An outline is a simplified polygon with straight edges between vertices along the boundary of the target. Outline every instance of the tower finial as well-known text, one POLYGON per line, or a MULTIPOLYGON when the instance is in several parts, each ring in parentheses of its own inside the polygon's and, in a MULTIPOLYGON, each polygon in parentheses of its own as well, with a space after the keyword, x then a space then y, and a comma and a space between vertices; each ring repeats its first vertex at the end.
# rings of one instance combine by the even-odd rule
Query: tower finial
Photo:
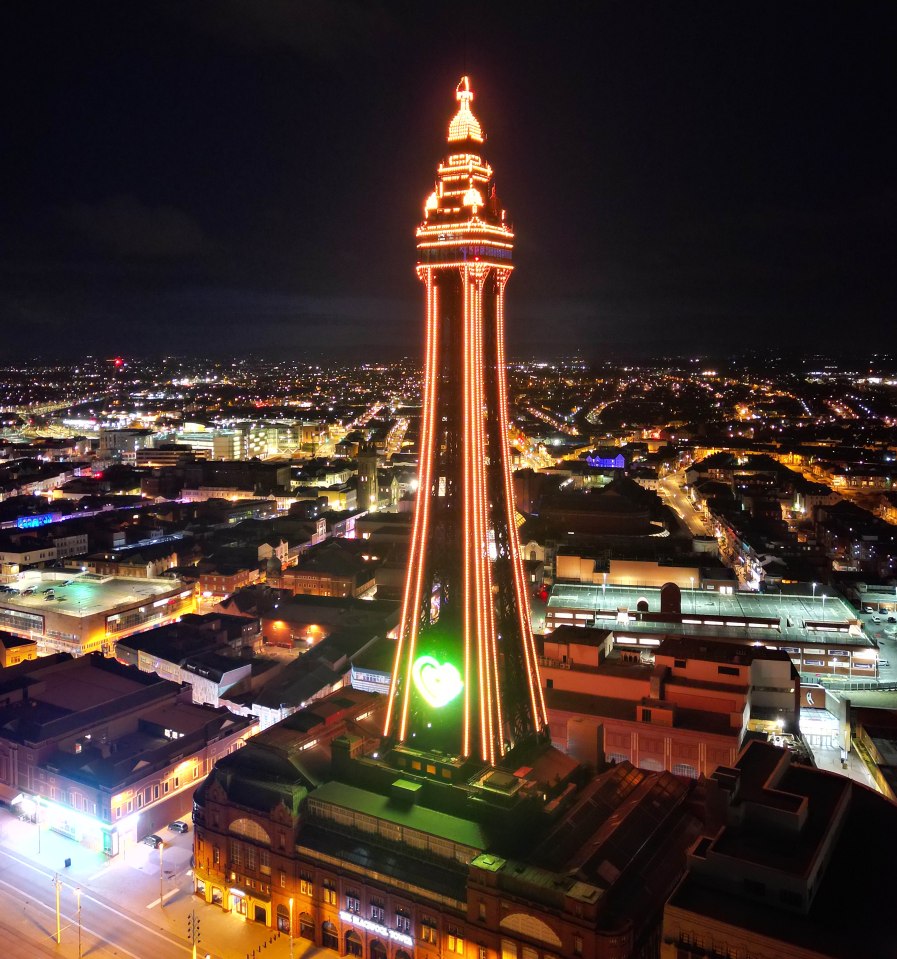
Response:
POLYGON ((459 108, 449 127, 448 142, 456 142, 470 139, 482 144, 484 137, 479 123, 469 107, 474 95, 470 87, 469 78, 465 75, 461 79, 456 88, 456 98, 459 102, 459 108))

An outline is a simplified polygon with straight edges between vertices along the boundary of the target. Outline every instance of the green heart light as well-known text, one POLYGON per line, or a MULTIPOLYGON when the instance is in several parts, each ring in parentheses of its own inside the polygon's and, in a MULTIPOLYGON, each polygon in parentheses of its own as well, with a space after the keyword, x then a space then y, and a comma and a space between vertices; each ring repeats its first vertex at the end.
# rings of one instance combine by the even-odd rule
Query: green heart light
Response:
POLYGON ((431 655, 424 655, 417 659, 412 668, 412 677, 419 693, 432 708, 441 708, 457 697, 463 689, 463 681, 457 668, 451 663, 441 663, 431 655))

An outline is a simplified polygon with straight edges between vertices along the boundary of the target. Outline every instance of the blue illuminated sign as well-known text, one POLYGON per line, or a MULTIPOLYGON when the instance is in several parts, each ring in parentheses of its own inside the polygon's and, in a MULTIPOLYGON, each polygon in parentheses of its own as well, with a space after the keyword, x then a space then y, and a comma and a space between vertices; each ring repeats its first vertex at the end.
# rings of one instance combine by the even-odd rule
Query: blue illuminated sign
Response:
POLYGON ((59 520, 62 514, 56 513, 40 514, 18 517, 15 521, 15 525, 21 529, 30 529, 44 526, 59 520))

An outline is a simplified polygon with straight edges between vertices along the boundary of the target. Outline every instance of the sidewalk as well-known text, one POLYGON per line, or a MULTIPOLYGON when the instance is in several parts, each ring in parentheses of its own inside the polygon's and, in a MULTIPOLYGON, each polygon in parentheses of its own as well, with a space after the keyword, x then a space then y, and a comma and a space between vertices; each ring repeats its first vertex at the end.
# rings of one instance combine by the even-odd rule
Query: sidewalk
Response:
POLYGON ((878 791, 875 781, 862 759, 853 748, 848 755, 848 769, 843 769, 841 761, 841 749, 833 747, 812 746, 811 749, 818 768, 837 773, 878 791))

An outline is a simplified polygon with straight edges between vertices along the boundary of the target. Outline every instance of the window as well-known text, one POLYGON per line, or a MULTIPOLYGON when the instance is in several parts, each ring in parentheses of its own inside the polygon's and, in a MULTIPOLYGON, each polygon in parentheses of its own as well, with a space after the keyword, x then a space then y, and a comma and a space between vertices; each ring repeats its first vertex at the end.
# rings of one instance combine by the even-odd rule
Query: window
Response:
POLYGON ((421 921, 420 934, 419 938, 423 941, 434 945, 438 944, 437 924, 435 919, 428 917, 423 917, 421 921))
POLYGON ((396 929, 406 934, 410 932, 411 926, 411 920, 406 910, 399 908, 396 910, 395 923, 396 929))
POLYGON ((354 890, 347 893, 346 898, 346 907, 347 911, 357 914, 360 913, 361 904, 359 894, 354 890))
POLYGON ((271 872, 270 857, 270 853, 267 849, 259 850, 259 869, 262 874, 270 876, 271 872))
POLYGON ((370 901, 371 919, 378 923, 383 924, 385 915, 385 902, 380 898, 376 897, 372 897, 370 901))
POLYGON ((336 905, 337 897, 335 883, 331 880, 323 880, 323 901, 327 904, 336 905))
POLYGON ((232 865, 237 866, 241 865, 242 861, 242 851, 241 844, 231 839, 230 846, 230 861, 232 865))
POLYGON ((674 659, 674 668, 686 668, 687 665, 687 661, 683 659, 674 659))
POLYGON ((574 955, 581 956, 583 952, 583 940, 581 936, 576 935, 574 936, 573 949, 574 955))
POLYGON ((718 675, 740 676, 740 670, 738 667, 722 666, 718 666, 718 675))
POLYGON ((554 688, 554 683, 553 679, 547 679, 546 682, 546 686, 549 690, 554 688))
POLYGON ((217 846, 213 848, 213 865, 220 865, 220 851, 217 846))
POLYGON ((286 887, 286 873, 284 870, 280 870, 279 875, 281 889, 286 887))
POLYGON ((479 917, 479 921, 486 921, 486 906, 485 902, 481 900, 478 905, 479 917))
POLYGON ((448 951, 463 955, 464 951, 464 937, 462 931, 453 927, 449 927, 448 932, 448 951))
POLYGON ((487 959, 488 953, 487 947, 483 945, 478 945, 478 959, 487 959))
POLYGON ((314 885, 313 881, 313 877, 311 873, 304 872, 300 874, 300 893, 311 897, 313 894, 314 885))

